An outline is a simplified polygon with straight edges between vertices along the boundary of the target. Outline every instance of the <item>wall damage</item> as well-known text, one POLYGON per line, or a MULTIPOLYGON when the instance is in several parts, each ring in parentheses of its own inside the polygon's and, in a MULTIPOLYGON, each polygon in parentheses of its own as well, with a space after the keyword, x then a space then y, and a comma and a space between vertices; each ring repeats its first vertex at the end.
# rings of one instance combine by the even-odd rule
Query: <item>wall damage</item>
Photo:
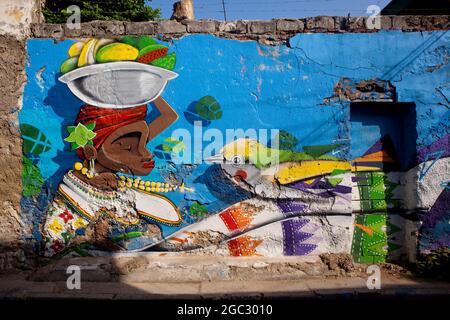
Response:
POLYGON ((4 250, 3 268, 19 265, 26 258, 98 255, 110 251, 146 251, 167 256, 190 255, 278 257, 322 255, 326 268, 351 272, 348 254, 357 262, 413 261, 417 253, 448 246, 448 216, 449 130, 446 74, 448 70, 448 17, 382 17, 383 32, 365 29, 364 18, 321 17, 291 20, 219 22, 215 21, 111 22, 88 22, 79 30, 70 30, 61 25, 35 24, 31 26, 32 37, 25 43, 4 36, 0 40, 6 63, 5 96, 13 98, 5 103, 2 158, 8 192, 2 194, 3 213, 0 217, 4 250), (18 126, 17 120, 25 62, 27 79, 18 126), (134 93, 144 81, 147 89, 141 97, 134 93), (148 74, 158 75, 163 81, 156 83, 148 74), (129 74, 140 71, 139 83, 129 74), (230 137, 226 130, 243 130, 230 137), (343 255, 335 262, 329 253, 343 255), (155 85, 154 97, 145 97, 155 85), (127 91, 120 79, 127 79, 127 91), (77 73, 86 79, 77 82, 77 73), (110 66, 101 72, 102 64, 110 66))

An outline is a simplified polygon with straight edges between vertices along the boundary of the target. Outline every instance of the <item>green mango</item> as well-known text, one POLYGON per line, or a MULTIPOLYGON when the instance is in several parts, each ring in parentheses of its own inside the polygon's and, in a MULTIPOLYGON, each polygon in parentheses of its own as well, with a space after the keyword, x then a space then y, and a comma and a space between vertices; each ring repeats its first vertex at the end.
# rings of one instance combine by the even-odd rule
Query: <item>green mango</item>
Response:
POLYGON ((122 37, 120 40, 120 42, 130 45, 140 50, 150 45, 157 44, 156 40, 148 36, 138 36, 129 35, 122 37))
POLYGON ((63 62, 60 68, 60 72, 63 74, 64 74, 73 70, 77 68, 78 62, 78 56, 74 57, 69 58, 63 62))
POLYGON ((122 43, 124 43, 132 46, 136 48, 138 48, 137 44, 138 44, 139 37, 138 36, 130 35, 126 35, 128 36, 123 36, 119 41, 122 43))
POLYGON ((174 53, 167 55, 152 61, 150 64, 154 66, 160 67, 165 69, 172 70, 175 68, 176 62, 176 54, 174 53))
POLYGON ((156 40, 148 36, 142 36, 140 37, 139 37, 137 45, 138 45, 138 49, 140 50, 150 45, 153 45, 158 44, 156 40))

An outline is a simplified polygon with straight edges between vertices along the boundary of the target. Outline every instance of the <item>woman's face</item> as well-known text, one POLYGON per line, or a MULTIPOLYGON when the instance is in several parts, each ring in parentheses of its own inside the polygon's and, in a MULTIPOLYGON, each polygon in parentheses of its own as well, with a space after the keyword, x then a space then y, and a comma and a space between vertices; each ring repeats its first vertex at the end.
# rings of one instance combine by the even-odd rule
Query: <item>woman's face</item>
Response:
POLYGON ((154 167, 153 156, 146 147, 147 139, 149 133, 148 124, 144 121, 140 121, 119 128, 109 135, 102 145, 97 154, 97 160, 99 164, 108 169, 119 172, 136 175, 148 175, 154 167))

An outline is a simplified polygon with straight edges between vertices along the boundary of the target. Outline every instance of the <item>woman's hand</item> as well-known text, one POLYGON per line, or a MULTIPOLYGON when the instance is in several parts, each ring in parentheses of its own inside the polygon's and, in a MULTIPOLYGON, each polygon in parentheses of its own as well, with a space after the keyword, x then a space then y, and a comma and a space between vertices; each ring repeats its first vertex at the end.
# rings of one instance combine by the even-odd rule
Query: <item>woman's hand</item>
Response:
POLYGON ((147 140, 148 141, 152 140, 155 137, 167 128, 174 122, 178 119, 178 115, 174 109, 160 96, 152 102, 158 110, 159 110, 160 114, 155 120, 148 124, 149 130, 149 134, 147 140))

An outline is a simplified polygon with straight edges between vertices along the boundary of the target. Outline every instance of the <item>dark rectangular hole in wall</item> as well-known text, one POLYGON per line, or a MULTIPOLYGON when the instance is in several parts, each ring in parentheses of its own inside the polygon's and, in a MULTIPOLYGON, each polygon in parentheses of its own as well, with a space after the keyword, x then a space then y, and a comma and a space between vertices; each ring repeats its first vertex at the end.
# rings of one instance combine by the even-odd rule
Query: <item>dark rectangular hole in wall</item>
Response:
POLYGON ((386 171, 406 171, 413 166, 417 157, 416 143, 417 139, 416 120, 416 109, 414 103, 389 103, 367 102, 350 103, 351 136, 351 154, 353 158, 361 157, 368 150, 381 140, 384 150, 397 161, 395 165, 386 166, 386 171))

